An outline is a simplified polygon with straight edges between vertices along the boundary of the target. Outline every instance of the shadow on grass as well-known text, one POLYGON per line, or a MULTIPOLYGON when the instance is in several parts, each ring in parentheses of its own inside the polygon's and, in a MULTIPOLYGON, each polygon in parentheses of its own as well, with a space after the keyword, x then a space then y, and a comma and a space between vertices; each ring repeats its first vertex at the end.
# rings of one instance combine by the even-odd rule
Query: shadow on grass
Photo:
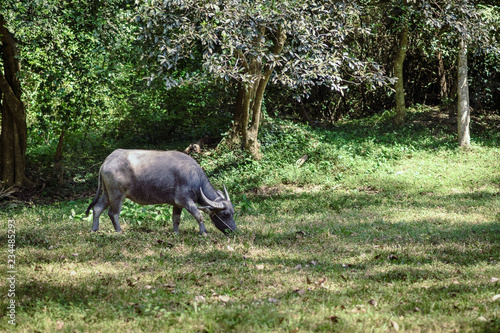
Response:
MULTIPOLYGON (((447 307, 442 305, 442 311, 453 311, 453 301, 474 295, 474 290, 465 285, 454 285, 445 289, 436 285, 461 275, 457 270, 467 270, 476 266, 490 268, 500 261, 500 221, 490 220, 475 223, 459 216, 463 206, 481 216, 481 206, 494 206, 498 200, 497 196, 482 192, 436 196, 418 196, 413 198, 380 192, 328 192, 286 194, 253 197, 255 215, 241 216, 250 224, 241 226, 242 232, 233 238, 225 238, 212 227, 208 238, 197 236, 197 224, 189 219, 182 222, 181 236, 173 237, 169 221, 164 227, 154 224, 128 228, 122 236, 108 231, 90 234, 88 222, 64 221, 43 227, 33 226, 19 229, 16 237, 18 249, 23 251, 23 270, 47 276, 46 280, 20 278, 17 287, 21 311, 32 314, 48 304, 55 304, 60 308, 91 309, 96 302, 103 302, 105 310, 103 317, 127 319, 136 316, 153 316, 140 301, 147 292, 142 281, 135 287, 127 286, 126 276, 149 274, 156 279, 150 283, 157 289, 157 299, 153 303, 171 312, 192 311, 193 294, 187 294, 195 287, 207 296, 214 290, 236 296, 230 305, 210 309, 219 314, 226 328, 230 330, 256 318, 238 307, 260 309, 276 328, 281 314, 268 299, 285 302, 304 299, 294 289, 317 288, 306 283, 306 277, 316 280, 325 276, 338 288, 305 293, 317 301, 327 298, 330 306, 352 305, 361 298, 366 303, 374 289, 389 284, 410 286, 414 295, 399 304, 396 300, 392 311, 401 315, 412 313, 417 306, 422 314, 430 313, 432 304, 442 302, 452 304, 447 307), (118 273, 103 273, 96 281, 86 277, 78 282, 52 280, 48 272, 36 270, 44 264, 84 264, 91 267, 108 263, 119 266, 118 273), (390 218, 390 211, 410 209, 424 212, 438 207, 446 213, 455 213, 452 220, 447 219, 445 214, 426 218, 417 216, 408 221, 390 218), (274 284, 276 280, 288 285, 288 291, 263 293, 262 289, 274 284), (176 281, 176 294, 165 289, 169 281, 176 281), (428 282, 434 285, 428 289, 416 287, 428 282), (242 285, 250 291, 233 290, 242 285), (259 294, 261 299, 254 300, 251 294, 259 294), (290 281, 287 277, 300 278, 300 281, 290 281), (228 250, 228 245, 235 247, 235 251, 228 250), (161 275, 161 269, 170 273, 161 275), (355 283, 362 287, 351 287, 355 283)), ((90 323, 101 315, 93 309, 83 320, 90 323)), ((498 322, 484 323, 484 329, 498 328, 498 322)), ((112 228, 109 221, 103 221, 105 231, 112 228)), ((478 281, 478 288, 494 288, 478 281)), ((7 236, 2 232, 0 242, 7 243, 7 236)))

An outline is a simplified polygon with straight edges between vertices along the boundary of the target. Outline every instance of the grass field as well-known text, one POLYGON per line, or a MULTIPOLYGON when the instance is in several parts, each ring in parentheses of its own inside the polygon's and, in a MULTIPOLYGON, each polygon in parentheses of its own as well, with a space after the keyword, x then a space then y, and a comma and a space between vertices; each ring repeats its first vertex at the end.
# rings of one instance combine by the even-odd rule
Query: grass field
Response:
MULTIPOLYGON (((15 221, 15 297, 2 297, 0 331, 11 332, 402 332, 500 332, 500 326, 500 178, 500 153, 498 134, 478 134, 470 151, 456 149, 452 131, 445 125, 429 126, 418 112, 413 112, 408 126, 398 131, 386 126, 384 119, 347 123, 328 130, 316 130, 286 122, 268 122, 262 134, 263 161, 253 162, 244 153, 221 151, 198 158, 217 188, 227 184, 238 214, 235 218, 240 230, 236 236, 225 237, 207 221, 208 237, 199 236, 196 221, 184 212, 179 236, 173 235, 169 207, 159 206, 145 208, 128 203, 122 214, 123 234, 116 234, 106 214, 102 215, 100 233, 90 233, 91 221, 83 215, 90 198, 44 204, 3 203, 0 215, 0 237, 4 262, 0 267, 1 276, 8 276, 8 221, 15 221), (8 302, 15 299, 15 326, 10 325, 8 302), (304 154, 309 158, 299 168, 295 162, 304 154)), ((98 176, 96 171, 88 176, 88 186, 95 188, 98 176)), ((10 283, 2 277, 3 295, 7 295, 10 283)))

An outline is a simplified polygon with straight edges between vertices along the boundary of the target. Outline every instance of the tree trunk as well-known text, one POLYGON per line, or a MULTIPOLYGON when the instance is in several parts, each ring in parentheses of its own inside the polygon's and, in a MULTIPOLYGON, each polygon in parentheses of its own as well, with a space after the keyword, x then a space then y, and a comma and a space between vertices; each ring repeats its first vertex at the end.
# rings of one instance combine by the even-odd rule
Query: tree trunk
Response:
POLYGON ((21 90, 20 83, 18 78, 20 69, 19 63, 16 57, 16 47, 15 42, 5 25, 4 17, 0 15, 0 38, 2 45, 3 73, 0 67, 0 86, 1 108, 1 117, 2 115, 0 138, 0 171, 1 181, 8 186, 14 185, 22 187, 30 185, 30 181, 26 178, 25 171, 25 156, 27 141, 27 137, 26 114, 24 105, 21 100, 21 90))
POLYGON ((440 91, 439 95, 440 97, 441 103, 445 103, 448 97, 448 89, 447 85, 445 68, 441 49, 437 54, 438 62, 438 73, 440 85, 440 91))
POLYGON ((449 94, 449 99, 454 102, 448 105, 448 118, 453 121, 457 116, 457 103, 456 105, 457 97, 458 85, 457 80, 454 80, 451 90, 449 94))
POLYGON ((403 66, 406 54, 408 43, 408 27, 405 25, 399 35, 399 43, 394 62, 394 74, 397 79, 395 86, 396 111, 395 120, 395 126, 402 126, 405 122, 406 114, 404 85, 403 66))
POLYGON ((54 157, 54 159, 55 163, 54 168, 58 177, 58 185, 61 186, 64 184, 64 175, 63 154, 63 150, 64 136, 65 132, 62 128, 61 133, 58 142, 56 153, 54 157))
POLYGON ((457 103, 458 117, 457 121, 458 125, 458 141, 460 147, 467 148, 470 146, 470 136, 469 127, 470 119, 469 96, 469 92, 467 74, 467 48, 465 40, 462 38, 459 43, 458 62, 458 76, 457 103))
POLYGON ((238 94, 236 102, 236 105, 233 118, 233 124, 228 136, 226 140, 226 144, 230 146, 237 145, 241 145, 241 134, 243 130, 243 124, 248 121, 245 120, 245 106, 244 108, 245 100, 245 87, 240 81, 238 84, 238 94))
MULTIPOLYGON (((256 160, 262 157, 260 151, 260 144, 258 141, 258 134, 262 118, 262 113, 261 109, 265 90, 273 70, 273 64, 268 63, 263 66, 261 60, 254 58, 248 61, 242 53, 239 56, 246 73, 250 74, 255 78, 253 82, 245 84, 240 82, 238 85, 238 94, 232 128, 226 144, 232 146, 236 144, 240 145, 249 152, 256 160)), ((281 29, 275 33, 275 38, 272 52, 275 56, 282 51, 286 39, 286 35, 281 29)), ((262 28, 261 33, 266 33, 262 28)), ((261 40, 260 37, 255 40, 261 40)))

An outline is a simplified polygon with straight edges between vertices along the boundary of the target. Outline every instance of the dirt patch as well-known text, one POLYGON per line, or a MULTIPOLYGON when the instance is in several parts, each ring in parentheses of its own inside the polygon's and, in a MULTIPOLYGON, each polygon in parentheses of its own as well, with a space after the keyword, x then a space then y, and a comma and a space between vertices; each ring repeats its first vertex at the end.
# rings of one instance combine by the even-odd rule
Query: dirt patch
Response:
POLYGON ((250 194, 258 196, 270 197, 285 194, 292 194, 313 193, 321 192, 324 188, 320 185, 313 185, 301 186, 290 184, 277 184, 279 185, 257 187, 250 190, 249 193, 250 194))
POLYGON ((369 186, 365 186, 358 188, 358 189, 359 192, 363 192, 369 194, 377 194, 381 192, 381 190, 374 187, 367 185, 369 186))

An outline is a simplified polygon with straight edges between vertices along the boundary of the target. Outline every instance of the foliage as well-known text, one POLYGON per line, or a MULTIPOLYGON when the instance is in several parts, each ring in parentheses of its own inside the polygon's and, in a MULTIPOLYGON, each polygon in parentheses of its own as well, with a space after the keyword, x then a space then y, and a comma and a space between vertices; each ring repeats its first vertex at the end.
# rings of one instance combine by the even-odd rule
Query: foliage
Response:
POLYGON ((24 83, 25 95, 28 102, 29 123, 38 127, 38 132, 33 135, 55 131, 57 135, 61 128, 74 130, 83 126, 88 130, 92 117, 111 108, 113 102, 109 97, 112 93, 112 87, 124 77, 126 69, 121 63, 124 59, 122 50, 130 48, 134 28, 127 25, 127 18, 130 14, 127 1, 120 0, 109 2, 104 5, 83 0, 70 2, 54 0, 41 3, 36 1, 12 2, 8 1, 3 10, 8 14, 17 38, 20 42, 20 52, 24 70, 24 83))
MULTIPOLYGON (((409 24, 411 33, 404 67, 405 79, 405 98, 408 105, 421 104, 440 105, 444 108, 453 108, 456 91, 456 34, 450 31, 464 22, 470 25, 477 38, 469 47, 469 78, 471 105, 474 110, 484 113, 498 113, 499 107, 496 96, 500 93, 497 83, 499 56, 494 50, 497 44, 499 27, 499 6, 485 4, 475 6, 471 10, 472 1, 462 8, 459 3, 452 4, 446 1, 362 1, 361 23, 372 32, 367 36, 359 36, 349 44, 349 51, 359 57, 360 53, 367 59, 372 59, 383 67, 390 75, 394 57, 394 51, 399 21, 404 19, 409 24), (439 57, 442 57, 446 86, 446 97, 440 97, 439 57), (455 7, 443 14, 440 9, 446 8, 447 4, 455 7)), ((377 114, 394 107, 394 94, 390 89, 384 88, 373 90, 365 85, 351 85, 340 95, 322 87, 311 88, 310 98, 297 103, 293 99, 294 92, 275 86, 269 88, 268 95, 268 108, 279 110, 280 114, 291 114, 305 121, 315 121, 319 120, 333 122, 348 118, 360 118, 377 114)))
POLYGON ((163 85, 155 82, 143 92, 128 97, 130 109, 116 117, 111 135, 128 147, 138 147, 146 145, 165 143, 176 144, 183 142, 187 145, 192 142, 197 140, 206 135, 215 139, 220 138, 223 133, 227 132, 232 116, 231 110, 235 106, 231 95, 234 91, 234 87, 222 85, 217 82, 201 82, 168 89, 163 85))
MULTIPOLYGON (((151 70, 150 81, 157 76, 163 77, 168 87, 179 83, 171 76, 171 72, 188 63, 217 77, 240 82, 252 82, 260 77, 249 70, 251 59, 258 59, 276 70, 272 79, 297 91, 297 96, 308 87, 318 84, 323 84, 337 91, 344 90, 346 82, 367 79, 380 84, 386 79, 372 62, 359 60, 348 50, 348 41, 356 36, 368 33, 359 23, 359 8, 351 2, 299 1, 228 1, 217 4, 212 2, 188 1, 153 1, 141 3, 141 14, 138 18, 141 25, 141 37, 147 47, 150 58, 159 62, 158 70, 151 70), (287 38, 283 51, 278 54, 273 54, 274 40, 278 31, 283 31, 287 38), (346 78, 344 72, 348 72, 350 76, 346 78)), ((181 81, 196 79, 186 74, 181 81)))

